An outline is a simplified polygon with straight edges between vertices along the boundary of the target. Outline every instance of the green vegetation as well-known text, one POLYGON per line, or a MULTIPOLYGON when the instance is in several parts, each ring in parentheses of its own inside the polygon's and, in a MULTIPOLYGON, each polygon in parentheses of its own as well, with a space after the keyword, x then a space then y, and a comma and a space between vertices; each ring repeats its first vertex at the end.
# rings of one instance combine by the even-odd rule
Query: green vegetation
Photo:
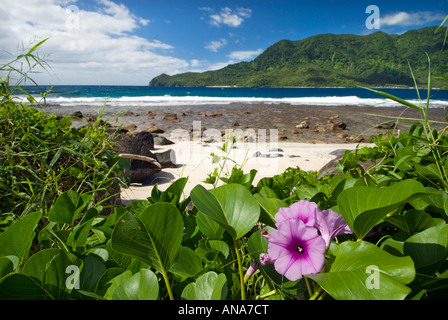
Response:
MULTIPOLYGON (((323 34, 296 41, 282 40, 269 47, 259 56, 252 61, 233 64, 219 70, 200 73, 187 73, 170 76, 163 74, 150 81, 149 86, 229 86, 252 87, 352 87, 361 86, 376 87, 399 86, 413 86, 413 80, 409 68, 409 62, 414 72, 415 77, 420 85, 427 85, 427 61, 425 53, 431 56, 433 74, 443 74, 448 67, 448 57, 443 50, 444 38, 443 32, 435 32, 438 27, 431 27, 409 31, 401 35, 389 35, 383 32, 377 32, 366 36, 323 34)), ((437 79, 432 79, 433 87, 446 87, 446 83, 437 79)))
MULTIPOLYGON (((119 191, 119 185, 124 183, 120 177, 120 173, 126 166, 126 162, 110 151, 112 148, 111 135, 99 120, 79 130, 72 128, 70 119, 47 115, 42 111, 14 101, 14 92, 26 93, 19 85, 31 80, 27 75, 35 66, 45 66, 43 61, 32 53, 44 42, 41 42, 12 62, 0 67, 0 73, 7 75, 1 79, 0 122, 0 219, 6 216, 17 217, 23 216, 33 211, 42 211, 46 214, 58 196, 64 191, 71 190, 88 195, 91 202, 97 205, 106 205, 119 191), (17 84, 11 87, 10 82, 13 76, 19 77, 17 84)), ((36 101, 32 96, 28 95, 28 100, 36 101)))

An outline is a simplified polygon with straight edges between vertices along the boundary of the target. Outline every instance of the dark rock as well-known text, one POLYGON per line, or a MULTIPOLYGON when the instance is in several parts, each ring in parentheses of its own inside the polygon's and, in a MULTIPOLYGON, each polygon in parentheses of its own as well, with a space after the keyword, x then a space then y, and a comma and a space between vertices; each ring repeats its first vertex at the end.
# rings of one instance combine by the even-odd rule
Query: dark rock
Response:
POLYGON ((274 153, 276 154, 270 154, 269 153, 268 158, 279 158, 283 157, 283 155, 279 153, 274 153))
POLYGON ((394 126, 396 126, 396 122, 392 121, 388 121, 388 122, 381 123, 375 126, 375 128, 382 129, 393 129, 397 128, 394 126))
MULTIPOLYGON (((156 159, 156 156, 150 151, 154 149, 154 143, 153 136, 148 132, 143 131, 134 135, 126 134, 119 134, 114 138, 115 146, 113 151, 119 154, 129 154, 145 156, 156 159)), ((123 174, 124 177, 129 177, 131 182, 141 183, 145 181, 154 174, 160 172, 160 168, 154 164, 144 161, 130 159, 130 169, 123 174)))
POLYGON ((176 120, 178 120, 177 115, 178 114, 173 113, 169 113, 167 114, 162 118, 165 120, 171 121, 176 120))
POLYGON ((154 154, 154 155, 157 160, 162 166, 164 168, 176 168, 178 167, 176 163, 175 153, 174 150, 168 150, 166 151, 154 154))
POLYGON ((166 131, 158 127, 151 127, 147 129, 144 130, 149 133, 153 133, 158 134, 163 133, 166 131))
POLYGON ((153 134, 154 144, 157 145, 171 145, 175 143, 165 137, 157 135, 158 134, 153 134))
POLYGON ((75 111, 77 112, 73 112, 71 116, 73 117, 77 117, 82 119, 83 117, 83 115, 81 111, 75 111))
POLYGON ((334 122, 330 120, 327 123, 327 127, 329 131, 345 130, 347 126, 344 122, 334 122))

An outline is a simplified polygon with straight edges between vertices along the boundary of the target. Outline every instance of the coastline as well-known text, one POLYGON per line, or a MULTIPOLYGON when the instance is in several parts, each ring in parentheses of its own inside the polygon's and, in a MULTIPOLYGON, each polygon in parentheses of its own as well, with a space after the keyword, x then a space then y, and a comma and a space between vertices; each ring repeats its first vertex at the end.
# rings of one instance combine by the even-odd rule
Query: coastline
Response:
MULTIPOLYGON (((188 138, 170 145, 155 145, 154 153, 173 150, 177 161, 177 168, 165 168, 142 184, 133 183, 129 188, 122 191, 122 203, 126 204, 133 200, 145 199, 150 196, 152 189, 157 182, 158 190, 165 190, 172 182, 181 177, 189 177, 183 196, 188 196, 192 188, 198 184, 210 189, 213 185, 202 183, 219 165, 211 161, 211 153, 221 155, 218 148, 225 142, 225 132, 255 132, 255 140, 247 139, 246 135, 237 145, 229 156, 238 164, 248 161, 243 167, 244 174, 253 169, 257 169, 254 184, 264 177, 270 177, 283 172, 289 167, 297 167, 306 171, 318 171, 344 150, 350 150, 370 144, 369 136, 389 133, 395 129, 389 124, 378 127, 380 123, 397 116, 409 118, 420 116, 416 110, 410 109, 385 107, 321 106, 302 106, 258 104, 252 105, 234 104, 230 105, 186 106, 165 107, 141 113, 129 111, 117 118, 130 132, 149 131, 153 130, 159 136, 173 140, 173 132, 180 130, 188 138), (214 140, 210 141, 209 131, 217 132, 214 140), (270 130, 276 130, 276 136, 270 136, 270 130), (344 123, 341 128, 330 125, 344 123), (257 134, 266 131, 266 138, 257 134), (306 125, 300 128, 300 123, 306 125)), ((432 120, 443 120, 444 109, 432 109, 430 115, 432 120)), ((400 122, 397 128, 405 132, 412 123, 400 122)), ((223 173, 228 172, 235 163, 229 162, 223 173)))
MULTIPOLYGON (((102 119, 114 126, 121 125, 130 131, 145 131, 154 132, 169 139, 175 130, 183 130, 193 135, 195 127, 200 127, 201 132, 208 129, 215 129, 221 131, 224 136, 225 130, 238 130, 256 132, 266 130, 268 137, 271 130, 278 130, 278 135, 281 142, 315 143, 348 143, 369 142, 369 137, 386 133, 390 130, 399 129, 403 132, 409 129, 412 121, 401 121, 395 129, 394 123, 397 117, 409 119, 420 119, 420 115, 417 110, 401 107, 375 107, 344 105, 335 106, 321 105, 302 105, 254 103, 249 104, 241 103, 226 104, 149 106, 136 108, 132 106, 120 107, 119 111, 111 113, 106 109, 102 119)), ((431 108, 429 114, 430 120, 441 121, 445 119, 446 112, 444 108, 431 108)), ((83 119, 73 119, 74 126, 86 125, 89 118, 97 117, 95 112, 83 112, 83 119)), ((47 111, 54 114, 66 116, 72 114, 75 110, 71 108, 58 109, 50 107, 47 111)))

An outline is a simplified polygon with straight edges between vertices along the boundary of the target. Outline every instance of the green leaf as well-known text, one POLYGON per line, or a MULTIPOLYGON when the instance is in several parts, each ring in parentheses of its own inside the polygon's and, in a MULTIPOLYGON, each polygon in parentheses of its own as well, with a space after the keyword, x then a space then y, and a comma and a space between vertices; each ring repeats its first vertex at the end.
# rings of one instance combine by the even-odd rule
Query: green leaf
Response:
POLYGON ((193 283, 188 284, 184 289, 182 293, 182 299, 189 300, 224 300, 227 295, 227 282, 225 274, 222 273, 218 274, 212 271, 211 271, 201 276, 193 283))
POLYGON ((192 277, 202 271, 202 264, 201 260, 197 254, 191 249, 187 247, 181 247, 179 253, 179 257, 173 267, 169 271, 175 274, 179 275, 183 277, 192 277))
POLYGON ((382 221, 386 217, 391 214, 399 207, 404 204, 427 194, 422 184, 415 180, 408 179, 388 187, 379 188, 371 187, 355 187, 344 190, 339 196, 337 201, 340 212, 347 223, 357 236, 361 239, 376 225, 382 221))
POLYGON ((269 198, 265 197, 260 194, 254 194, 254 197, 257 201, 262 209, 263 209, 261 213, 260 220, 264 223, 270 226, 275 227, 275 216, 281 207, 288 207, 287 203, 275 197, 269 198))
POLYGON ((178 179, 169 186, 165 191, 160 194, 160 197, 158 201, 163 202, 170 202, 174 204, 178 204, 180 200, 185 186, 188 180, 188 177, 184 177, 179 179, 178 179))
POLYGON ((405 242, 403 248, 404 255, 409 255, 413 260, 415 264, 415 267, 419 273, 432 275, 445 260, 447 256, 448 236, 448 225, 444 224, 443 225, 435 226, 420 232, 408 238, 405 242))
POLYGON ((79 272, 82 268, 82 261, 73 255, 59 249, 45 249, 38 252, 28 259, 23 268, 22 272, 12 274, 4 279, 0 284, 0 298, 25 299, 50 299, 61 300, 68 299, 72 289, 67 284, 72 276, 76 280, 75 274, 67 271, 69 266, 74 266, 79 272))
POLYGON ((429 214, 423 211, 415 210, 411 210, 402 215, 394 215, 384 220, 394 225, 400 229, 400 230, 408 233, 412 233, 417 232, 435 225, 435 223, 432 218, 429 214))
POLYGON ((58 223, 65 223, 71 225, 73 225, 75 219, 86 206, 92 197, 91 195, 86 194, 80 195, 76 192, 72 190, 68 190, 60 195, 57 199, 54 205, 49 214, 50 221, 58 223))
POLYGON ((196 186, 191 193, 191 198, 198 210, 202 212, 217 222, 230 234, 233 239, 237 239, 243 236, 258 222, 260 214, 260 208, 257 202, 249 190, 244 186, 236 184, 228 184, 209 191, 200 185, 196 186))
POLYGON ((24 300, 42 300, 50 298, 45 291, 35 280, 28 276, 22 273, 14 273, 9 276, 5 277, 3 281, 0 284, 0 300, 12 299, 17 300, 17 299, 24 300))
POLYGON ((20 265, 28 257, 29 251, 33 240, 35 236, 35 229, 42 216, 41 212, 35 212, 29 214, 13 223, 6 231, 0 234, 0 257, 5 256, 18 256, 20 265))
MULTIPOLYGON (((7 275, 8 274, 13 272, 15 268, 13 261, 9 258, 10 256, 8 257, 0 257, 0 279, 7 275)), ((18 260, 17 256, 16 259, 18 260)))
POLYGON ((406 285, 415 279, 415 271, 412 259, 409 257, 397 257, 392 255, 370 243, 363 241, 354 242, 350 241, 346 241, 339 245, 334 252, 335 258, 329 271, 324 273, 310 274, 305 276, 315 281, 336 300, 400 300, 405 298, 411 291, 406 285))
POLYGON ((113 251, 119 254, 136 258, 148 263, 150 263, 150 259, 154 253, 154 249, 149 235, 144 224, 137 218, 129 213, 125 213, 117 223, 111 237, 111 247, 113 251))
POLYGON ((157 300, 159 292, 159 286, 157 277, 152 271, 148 269, 142 268, 139 272, 133 275, 129 278, 125 278, 120 283, 115 289, 111 297, 112 300, 157 300))
POLYGON ((199 229, 202 233, 210 239, 220 240, 222 237, 225 230, 220 224, 204 213, 203 214, 200 210, 196 215, 196 222, 199 229))
POLYGON ((93 255, 85 256, 81 257, 81 259, 83 262, 83 267, 82 271, 80 275, 80 289, 91 292, 95 292, 97 285, 99 280, 107 269, 104 263, 97 257, 93 255))
POLYGON ((173 204, 161 202, 149 206, 136 217, 128 213, 123 216, 117 224, 113 232, 111 244, 113 250, 121 254, 137 258, 155 268, 156 270, 161 272, 169 270, 175 263, 181 244, 184 226, 182 217, 178 209, 173 204))

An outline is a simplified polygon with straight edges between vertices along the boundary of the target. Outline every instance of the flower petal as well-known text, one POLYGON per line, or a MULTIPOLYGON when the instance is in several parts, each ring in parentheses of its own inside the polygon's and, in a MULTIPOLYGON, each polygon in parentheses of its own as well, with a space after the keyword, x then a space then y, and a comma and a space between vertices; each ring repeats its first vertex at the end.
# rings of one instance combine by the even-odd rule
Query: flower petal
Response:
POLYGON ((333 239, 337 236, 344 234, 348 234, 352 232, 345 221, 343 217, 336 212, 332 210, 328 209, 323 211, 317 211, 316 216, 316 221, 315 225, 319 230, 321 234, 325 241, 327 248, 333 239))
POLYGON ((302 220, 305 224, 310 226, 314 226, 315 222, 315 216, 318 209, 317 204, 306 200, 301 200, 294 203, 290 206, 286 208, 284 207, 279 209, 275 217, 276 224, 290 219, 298 219, 302 220))

